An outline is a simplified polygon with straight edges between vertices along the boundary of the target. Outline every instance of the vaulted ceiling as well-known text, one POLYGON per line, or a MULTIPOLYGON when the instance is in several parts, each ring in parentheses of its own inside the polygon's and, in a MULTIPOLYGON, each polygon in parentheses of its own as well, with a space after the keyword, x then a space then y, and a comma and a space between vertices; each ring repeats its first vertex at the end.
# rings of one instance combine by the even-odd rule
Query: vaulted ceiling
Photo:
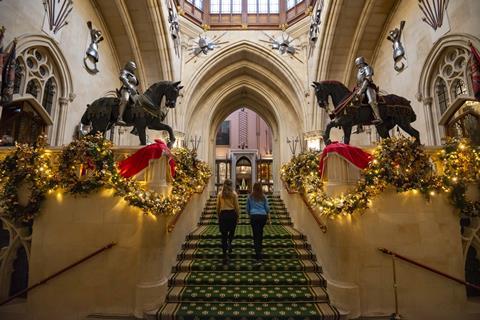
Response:
MULTIPOLYGON (((401 0, 331 0, 327 8, 326 16, 323 22, 323 28, 326 28, 324 40, 320 45, 320 53, 318 57, 320 61, 317 79, 321 80, 326 79, 339 80, 351 87, 354 83, 354 61, 357 56, 364 56, 369 63, 374 60, 380 43, 385 40, 387 32, 386 26, 401 0)), ((170 44, 165 12, 166 8, 163 0, 91 0, 101 16, 111 38, 117 54, 120 65, 131 59, 136 60, 138 67, 138 73, 141 83, 145 87, 161 79, 172 79, 172 61, 173 49, 170 44)))
POLYGON ((157 81, 164 79, 171 79, 171 73, 170 62, 171 50, 169 47, 168 34, 165 30, 165 26, 163 10, 161 0, 91 0, 102 18, 107 28, 118 56, 119 63, 122 65, 129 60, 133 60, 137 63, 138 73, 140 81, 144 88, 157 81))
POLYGON ((365 57, 368 62, 373 62, 380 43, 385 40, 387 33, 386 26, 391 18, 400 2, 400 0, 332 0, 332 4, 329 9, 325 23, 327 28, 325 40, 322 46, 323 64, 319 66, 326 70, 320 70, 321 78, 341 81, 350 87, 354 84, 355 78, 354 67, 354 61, 356 57, 361 56, 365 57))

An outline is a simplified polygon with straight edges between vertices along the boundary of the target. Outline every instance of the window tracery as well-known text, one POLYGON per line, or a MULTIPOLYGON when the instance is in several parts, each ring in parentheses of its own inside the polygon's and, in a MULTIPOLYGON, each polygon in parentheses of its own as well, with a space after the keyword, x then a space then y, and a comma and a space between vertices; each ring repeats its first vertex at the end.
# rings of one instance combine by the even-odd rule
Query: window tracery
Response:
POLYGON ((59 115, 62 109, 58 106, 61 102, 60 96, 63 88, 58 86, 63 82, 63 75, 60 73, 54 57, 47 47, 41 46, 34 46, 21 49, 16 61, 15 70, 14 92, 15 96, 11 104, 7 107, 3 108, 0 118, 0 133, 11 135, 15 141, 22 142, 33 142, 39 134, 44 133, 48 135, 50 143, 55 144, 59 134, 60 127, 58 123, 54 123, 54 119, 58 120, 62 118, 59 115))
POLYGON ((437 72, 435 79, 435 93, 437 105, 441 116, 445 113, 452 102, 460 96, 466 96, 470 95, 466 69, 469 56, 467 49, 459 47, 448 47, 445 53, 439 60, 437 72))
MULTIPOLYGON (((55 82, 56 72, 53 64, 47 53, 40 48, 33 47, 26 50, 17 58, 16 74, 20 77, 16 77, 14 90, 21 95, 28 93, 35 97, 40 102, 44 102, 48 100, 44 95, 50 95, 54 91, 52 87, 56 87, 55 82), (27 83, 26 88, 22 88, 23 83, 27 83)), ((50 97, 51 103, 50 108, 52 112, 53 105, 53 97, 50 97)), ((44 103, 41 104, 45 107, 44 103)))

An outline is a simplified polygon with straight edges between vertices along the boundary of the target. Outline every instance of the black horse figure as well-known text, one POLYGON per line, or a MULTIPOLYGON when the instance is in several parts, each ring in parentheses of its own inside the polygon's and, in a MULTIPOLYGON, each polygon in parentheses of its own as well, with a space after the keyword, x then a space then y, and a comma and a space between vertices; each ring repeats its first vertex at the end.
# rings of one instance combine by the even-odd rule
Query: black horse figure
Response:
MULTIPOLYGON (((371 107, 366 100, 356 104, 352 103, 353 99, 353 93, 344 85, 340 82, 336 81, 322 81, 320 82, 313 82, 318 103, 320 107, 325 109, 328 103, 328 96, 331 96, 335 109, 334 113, 329 116, 333 119, 328 123, 323 136, 325 144, 330 144, 330 132, 333 127, 341 127, 344 132, 344 143, 349 145, 351 132, 354 125, 371 125, 374 117, 371 107)), ((416 116, 410 104, 410 101, 397 95, 389 94, 390 95, 378 96, 378 104, 380 113, 383 123, 376 125, 377 131, 381 138, 389 138, 389 131, 397 125, 410 135, 416 138, 417 143, 420 143, 419 132, 412 127, 410 123, 416 121, 416 116)))
MULTIPOLYGON (((174 134, 172 128, 163 122, 167 114, 169 108, 174 108, 180 90, 184 86, 179 86, 180 81, 175 82, 171 81, 161 81, 151 85, 143 95, 139 95, 135 104, 131 101, 126 107, 123 118, 128 126, 134 126, 134 132, 139 135, 141 145, 146 145, 146 136, 145 129, 164 130, 168 132, 169 136, 168 146, 171 147, 175 140, 174 134), (161 110, 161 103, 164 96, 165 98, 165 110, 161 110)), ((88 134, 94 134, 100 132, 104 133, 114 125, 118 116, 120 99, 116 97, 103 97, 96 100, 91 104, 87 105, 87 109, 81 119, 81 123, 85 125, 92 125, 92 129, 88 134)))

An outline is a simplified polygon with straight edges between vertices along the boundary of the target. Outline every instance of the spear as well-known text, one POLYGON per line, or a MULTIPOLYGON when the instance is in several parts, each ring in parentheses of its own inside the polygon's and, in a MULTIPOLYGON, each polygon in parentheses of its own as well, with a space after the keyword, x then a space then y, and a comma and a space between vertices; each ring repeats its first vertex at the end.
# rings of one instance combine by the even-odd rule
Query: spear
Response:
POLYGON ((426 22, 428 24, 433 28, 436 29, 436 28, 433 22, 429 18, 429 16, 424 6, 423 0, 418 0, 419 2, 419 6, 424 15, 424 18, 423 16, 422 21, 426 22))
POLYGON ((426 3, 426 7, 429 13, 429 15, 435 26, 434 27, 435 31, 438 27, 438 25, 435 19, 435 14, 429 2, 428 1, 424 2, 426 3))
POLYGON ((62 5, 56 20, 55 21, 55 28, 54 33, 55 33, 60 29, 59 26, 60 25, 64 25, 63 23, 66 18, 71 11, 72 8, 71 7, 69 11, 68 8, 69 5, 70 7, 71 2, 70 0, 65 0, 62 4, 62 5), (67 7, 64 6, 67 4, 67 7))

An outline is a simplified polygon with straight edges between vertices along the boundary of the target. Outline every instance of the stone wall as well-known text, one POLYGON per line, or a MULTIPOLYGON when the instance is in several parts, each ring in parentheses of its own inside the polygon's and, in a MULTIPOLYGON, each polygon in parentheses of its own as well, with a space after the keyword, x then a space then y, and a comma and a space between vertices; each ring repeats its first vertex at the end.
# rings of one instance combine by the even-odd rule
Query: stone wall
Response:
MULTIPOLYGON (((466 47, 469 39, 477 45, 480 44, 479 21, 471 15, 475 12, 480 12, 480 2, 475 0, 450 1, 447 8, 443 27, 435 31, 431 27, 421 20, 423 16, 418 6, 418 1, 412 0, 402 0, 389 22, 385 27, 385 32, 397 28, 402 20, 406 21, 402 39, 406 50, 407 66, 403 72, 399 73, 393 69, 392 49, 391 42, 386 39, 387 34, 382 38, 373 64, 375 72, 375 82, 385 91, 403 96, 410 100, 417 116, 417 120, 412 124, 420 133, 422 143, 429 145, 439 144, 441 142, 439 138, 443 137, 443 131, 439 129, 438 119, 435 115, 438 104, 434 96, 435 89, 431 87, 429 96, 420 88, 426 84, 429 88, 430 84, 421 83, 421 76, 429 62, 435 62, 428 60, 435 58, 431 54, 435 47, 439 45, 445 38, 459 40, 449 45, 466 47), (429 104, 432 104, 434 118, 430 119, 428 114, 429 104), (428 98, 433 98, 430 103, 428 98), (437 135, 436 140, 432 136, 437 135), (417 100, 422 97, 422 101, 417 100), (429 125, 429 121, 434 122, 429 125)), ((469 70, 467 64, 465 69, 469 70)))
MULTIPOLYGON (((394 187, 390 187, 371 200, 369 207, 365 212, 330 218, 322 217, 319 209, 309 210, 305 204, 300 194, 282 190, 281 194, 291 215, 295 227, 306 234, 318 259, 328 283, 327 290, 333 303, 341 309, 349 313, 349 318, 387 316, 395 312, 392 257, 377 250, 384 248, 459 279, 465 279, 464 251, 458 213, 450 204, 446 194, 435 194, 428 200, 416 190, 401 193, 397 193, 394 187), (326 226, 327 232, 323 233, 315 217, 326 226)), ((477 319, 480 315, 480 306, 475 299, 467 300, 465 286, 429 271, 396 258, 396 270, 399 314, 408 319, 477 319)), ((358 170, 346 161, 337 157, 328 157, 325 169, 328 179, 325 183, 325 192, 330 196, 342 195, 352 189, 358 178, 358 170)), ((478 199, 478 194, 472 193, 470 199, 478 199)))
POLYGON ((143 214, 142 210, 129 206, 123 199, 113 196, 113 190, 105 190, 87 197, 74 197, 60 193, 50 194, 33 226, 29 281, 30 286, 111 242, 116 242, 117 245, 30 292, 26 304, 19 310, 13 306, 0 307, 0 319, 83 319, 90 314, 121 314, 142 317, 144 312, 157 308, 163 303, 166 293, 168 278, 185 237, 196 225, 208 195, 207 189, 201 194, 195 194, 189 202, 171 233, 167 233, 167 225, 172 221, 172 217, 158 217, 143 214))
MULTIPOLYGON (((119 64, 116 53, 107 29, 97 11, 90 1, 75 1, 73 10, 68 19, 69 23, 54 36, 47 35, 43 30, 45 12, 42 1, 18 0, 5 0, 0 2, 0 21, 7 29, 4 42, 6 46, 15 38, 20 38, 17 47, 26 47, 23 45, 31 40, 41 46, 49 43, 58 49, 68 67, 67 73, 62 76, 71 78, 71 85, 70 96, 58 98, 67 98, 65 117, 62 124, 61 137, 55 144, 60 145, 68 143, 72 140, 75 128, 80 121, 82 115, 86 109, 86 105, 107 92, 121 86, 118 78, 119 64), (83 58, 90 41, 90 34, 86 22, 91 20, 94 27, 101 30, 105 39, 99 45, 99 51, 100 57, 98 65, 99 73, 92 75, 87 72, 83 64, 83 58)), ((56 60, 55 64, 60 63, 56 60)))

